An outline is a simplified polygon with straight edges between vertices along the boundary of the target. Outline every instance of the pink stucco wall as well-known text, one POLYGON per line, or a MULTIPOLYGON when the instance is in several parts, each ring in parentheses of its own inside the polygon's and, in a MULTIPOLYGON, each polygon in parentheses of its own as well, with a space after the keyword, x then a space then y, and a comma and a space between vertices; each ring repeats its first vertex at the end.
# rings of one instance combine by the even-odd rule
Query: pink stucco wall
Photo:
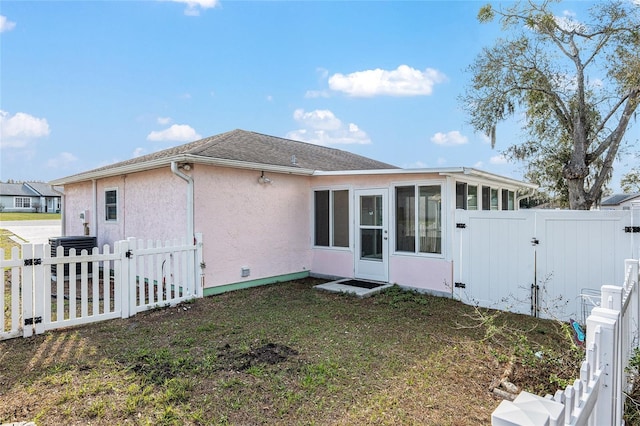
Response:
POLYGON ((342 249, 316 248, 313 251, 313 256, 312 271, 319 275, 334 277, 353 277, 354 271, 354 256, 353 249, 342 249))
MULTIPOLYGON (((62 208, 64 213, 64 222, 65 235, 70 236, 85 235, 83 224, 79 218, 80 211, 85 210, 91 210, 92 196, 92 186, 91 182, 83 182, 71 185, 66 185, 64 189, 64 196, 62 204, 62 208)), ((90 211, 90 220, 93 221, 94 213, 90 211)))
POLYGON ((311 270, 312 263, 310 233, 311 225, 310 221, 311 195, 308 177, 266 172, 266 176, 273 180, 270 184, 259 184, 260 171, 245 170, 196 165, 193 172, 195 184, 195 230, 204 234, 204 256, 206 260, 205 279, 206 287, 253 280, 311 270), (249 277, 241 277, 241 268, 250 268, 249 277))
POLYGON ((453 281, 452 262, 442 259, 438 259, 416 256, 410 256, 402 254, 390 255, 389 266, 389 282, 404 286, 425 290, 448 293, 452 292, 453 281))
MULTIPOLYGON (((446 179, 441 176, 420 174, 361 176, 298 176, 266 172, 272 183, 259 183, 260 171, 238 169, 196 164, 188 173, 194 178, 194 231, 203 234, 204 280, 205 288, 270 278, 306 271, 329 276, 354 277, 354 246, 346 249, 313 248, 313 190, 333 188, 353 190, 375 188, 388 188, 390 208, 394 184, 443 183, 443 206, 454 198, 446 194, 446 179), (242 268, 249 268, 250 276, 242 277, 242 268)), ((99 245, 108 244, 129 237, 163 240, 185 236, 187 231, 187 183, 172 173, 168 166, 160 169, 97 180, 95 184, 97 212, 93 211, 93 183, 89 182, 65 186, 65 222, 67 235, 82 235, 84 231, 78 215, 81 210, 90 210, 90 232, 97 236, 99 245), (118 189, 118 221, 105 221, 104 191, 108 189, 118 189)), ((390 244, 389 263, 389 282, 426 290, 450 292, 452 264, 446 250, 446 238, 443 232, 443 254, 435 256, 396 254, 390 244)), ((448 215, 447 209, 443 207, 443 217, 448 215)), ((390 222, 389 233, 394 232, 390 222)))
MULTIPOLYGON (((404 253, 394 253, 393 243, 389 245, 389 282, 400 285, 428 291, 450 293, 452 282, 452 262, 446 259, 446 241, 443 245, 443 255, 412 255, 404 253)), ((384 175, 368 176, 364 175, 344 176, 322 176, 314 177, 311 183, 311 190, 329 188, 336 189, 348 189, 353 190, 375 188, 379 189, 383 188, 388 190, 389 221, 393 216, 392 208, 393 190, 394 186, 403 184, 430 183, 443 185, 443 215, 447 214, 447 201, 456 201, 446 193, 446 178, 436 174, 404 174, 400 175, 384 175)), ((339 249, 317 248, 313 250, 312 272, 330 276, 354 277, 354 252, 352 246, 349 250, 339 249)), ((388 230, 392 243, 394 230, 393 223, 388 223, 388 230)), ((446 226, 447 221, 445 219, 442 226, 446 226)), ((352 202, 351 209, 355 207, 352 202)))

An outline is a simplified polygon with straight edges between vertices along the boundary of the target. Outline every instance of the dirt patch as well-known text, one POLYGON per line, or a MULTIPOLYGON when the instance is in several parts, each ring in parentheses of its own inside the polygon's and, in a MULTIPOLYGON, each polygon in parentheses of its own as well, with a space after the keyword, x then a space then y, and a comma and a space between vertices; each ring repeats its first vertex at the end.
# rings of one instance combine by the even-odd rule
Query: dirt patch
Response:
POLYGON ((287 360, 292 356, 300 355, 297 351, 285 345, 276 343, 268 343, 257 348, 246 351, 234 351, 229 344, 225 345, 221 350, 219 357, 221 369, 243 371, 248 369, 253 366, 260 365, 273 365, 278 364, 287 360))

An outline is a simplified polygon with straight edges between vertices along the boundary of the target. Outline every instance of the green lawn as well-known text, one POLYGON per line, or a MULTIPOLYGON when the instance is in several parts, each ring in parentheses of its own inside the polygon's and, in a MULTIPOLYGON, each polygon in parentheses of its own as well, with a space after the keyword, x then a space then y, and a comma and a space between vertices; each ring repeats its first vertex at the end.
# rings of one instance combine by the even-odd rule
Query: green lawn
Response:
POLYGON ((499 402, 490 391, 506 373, 513 383, 540 394, 551 392, 578 376, 579 351, 573 348, 558 323, 523 316, 476 309, 455 301, 403 291, 396 287, 367 299, 322 292, 311 288, 319 280, 307 279, 221 294, 176 307, 147 312, 131 318, 52 332, 28 339, 16 339, 0 342, 0 423, 34 420, 39 424, 184 424, 389 425, 404 424, 437 425, 486 425, 499 402))
POLYGON ((61 220, 61 213, 31 213, 9 212, 0 212, 0 222, 5 221, 10 221, 33 220, 61 220))

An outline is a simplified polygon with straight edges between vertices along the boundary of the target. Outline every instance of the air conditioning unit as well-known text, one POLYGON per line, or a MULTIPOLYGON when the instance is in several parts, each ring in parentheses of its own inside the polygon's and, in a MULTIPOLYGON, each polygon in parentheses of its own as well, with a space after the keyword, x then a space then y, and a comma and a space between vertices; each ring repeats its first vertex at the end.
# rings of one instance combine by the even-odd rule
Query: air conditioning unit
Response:
MULTIPOLYGON (((64 237, 54 237, 49 239, 49 243, 51 246, 51 258, 56 257, 57 247, 61 246, 64 247, 64 255, 68 257, 71 248, 76 248, 76 255, 80 255, 82 250, 86 249, 88 253, 91 253, 92 249, 97 246, 97 238, 94 236, 66 236, 64 237)), ((69 276, 69 264, 64 264, 64 276, 69 276)), ((53 264, 51 268, 52 275, 57 276, 57 265, 53 264)), ((81 263, 76 263, 76 274, 81 274, 81 263)), ((88 263, 88 272, 92 273, 92 263, 88 263)))

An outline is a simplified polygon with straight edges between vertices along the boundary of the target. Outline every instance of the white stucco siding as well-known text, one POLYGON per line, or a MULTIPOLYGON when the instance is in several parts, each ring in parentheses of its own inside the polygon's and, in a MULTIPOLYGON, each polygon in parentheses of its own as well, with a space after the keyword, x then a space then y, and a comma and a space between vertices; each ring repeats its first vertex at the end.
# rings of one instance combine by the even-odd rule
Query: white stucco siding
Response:
POLYGON ((195 193, 195 230, 204 234, 205 287, 255 280, 309 270, 311 266, 310 217, 311 195, 308 177, 279 174, 269 172, 265 174, 273 183, 259 183, 260 171, 245 170, 198 165, 194 168, 195 193), (249 268, 250 275, 242 278, 242 268, 249 268))

